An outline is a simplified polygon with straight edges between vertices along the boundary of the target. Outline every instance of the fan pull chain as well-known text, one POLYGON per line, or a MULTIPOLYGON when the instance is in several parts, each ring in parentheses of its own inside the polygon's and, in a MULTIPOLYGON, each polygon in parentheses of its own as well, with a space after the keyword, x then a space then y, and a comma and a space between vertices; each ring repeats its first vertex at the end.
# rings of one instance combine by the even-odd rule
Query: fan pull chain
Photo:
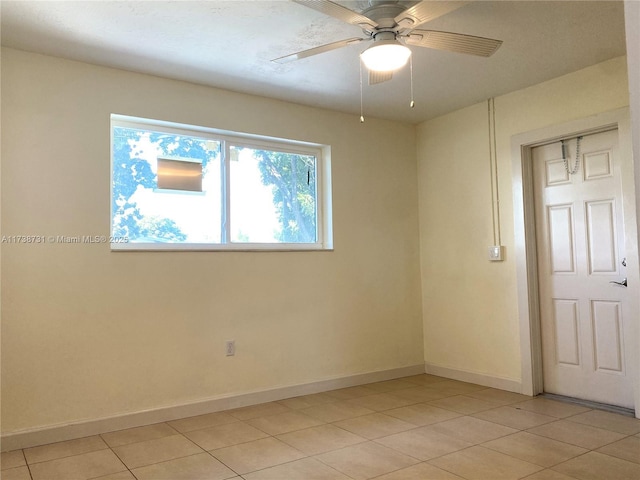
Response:
POLYGON ((410 91, 411 95, 410 108, 414 108, 415 106, 414 98, 413 77, 413 68, 412 55, 409 59, 410 65, 410 91))
POLYGON ((569 163, 567 157, 567 148, 565 144, 565 140, 561 140, 562 152, 562 156, 565 168, 565 169, 569 175, 573 175, 579 170, 580 148, 580 143, 583 137, 579 136, 576 141, 576 155, 574 164, 572 168, 569 167, 569 163))
POLYGON ((362 67, 362 63, 361 59, 359 63, 360 69, 360 114, 361 112, 360 119, 360 123, 364 123, 365 119, 364 120, 363 109, 363 76, 362 67))

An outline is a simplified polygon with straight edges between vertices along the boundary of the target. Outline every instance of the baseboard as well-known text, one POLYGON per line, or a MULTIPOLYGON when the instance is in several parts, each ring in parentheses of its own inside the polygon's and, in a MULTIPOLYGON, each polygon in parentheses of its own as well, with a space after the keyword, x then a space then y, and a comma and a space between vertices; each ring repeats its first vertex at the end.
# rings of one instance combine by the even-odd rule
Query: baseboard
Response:
POLYGON ((63 441, 125 429, 169 421, 199 415, 310 394, 425 373, 424 363, 410 366, 333 378, 302 384, 283 386, 271 389, 214 397, 186 404, 168 406, 103 418, 93 419, 66 424, 49 426, 4 434, 0 438, 1 451, 8 451, 63 441))
POLYGON ((517 393, 522 393, 522 386, 520 381, 507 378, 493 376, 481 373, 462 370, 437 365, 428 363, 425 363, 425 373, 461 381, 485 386, 517 393))

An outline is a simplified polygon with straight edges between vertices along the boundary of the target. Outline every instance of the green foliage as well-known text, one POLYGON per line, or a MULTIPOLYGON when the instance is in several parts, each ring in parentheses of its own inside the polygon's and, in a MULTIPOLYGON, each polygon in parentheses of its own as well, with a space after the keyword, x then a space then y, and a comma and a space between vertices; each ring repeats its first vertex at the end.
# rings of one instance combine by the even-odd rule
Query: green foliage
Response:
POLYGON ((134 194, 139 184, 150 188, 155 181, 155 177, 148 162, 140 158, 132 151, 136 141, 140 139, 142 132, 130 129, 115 127, 113 133, 113 173, 112 186, 113 236, 128 237, 133 240, 141 235, 139 224, 142 216, 136 204, 130 201, 130 197, 134 194))
POLYGON ((280 220, 281 230, 278 234, 278 241, 292 243, 312 243, 316 241, 316 190, 315 157, 271 151, 259 150, 253 152, 258 160, 262 183, 267 186, 272 186, 273 201, 280 220))
MULTIPOLYGON (((133 240, 181 242, 188 238, 172 219, 159 216, 144 216, 135 200, 135 194, 140 189, 157 189, 157 176, 155 172, 155 163, 158 156, 170 156, 201 159, 204 172, 210 160, 220 156, 220 142, 200 138, 122 127, 113 127, 113 188, 112 203, 114 236, 126 236, 133 240)), ((272 196, 280 227, 276 234, 276 239, 281 242, 292 243, 312 243, 316 241, 316 160, 314 156, 251 149, 258 163, 262 184, 271 187, 272 196)), ((241 241, 249 237, 245 234, 241 234, 241 241)))
POLYGON ((173 220, 155 216, 147 216, 138 221, 138 226, 140 229, 140 236, 151 239, 162 239, 166 241, 177 242, 181 242, 186 240, 187 236, 183 233, 180 230, 173 220))
POLYGON ((132 241, 144 237, 151 239, 169 241, 185 241, 186 236, 172 219, 157 217, 145 218, 132 197, 139 188, 157 188, 157 176, 150 165, 159 156, 177 156, 202 159, 204 169, 218 146, 218 142, 211 143, 204 139, 122 127, 113 127, 113 171, 112 188, 113 236, 128 236, 132 241))

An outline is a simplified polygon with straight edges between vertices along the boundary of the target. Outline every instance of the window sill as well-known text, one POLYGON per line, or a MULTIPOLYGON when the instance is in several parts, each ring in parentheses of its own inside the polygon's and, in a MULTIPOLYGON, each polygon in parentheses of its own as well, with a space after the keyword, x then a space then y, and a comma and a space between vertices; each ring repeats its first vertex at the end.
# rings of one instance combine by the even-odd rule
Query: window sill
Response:
POLYGON ((119 243, 111 244, 111 252, 118 252, 206 252, 277 252, 319 251, 333 251, 333 247, 319 244, 292 244, 288 243, 276 244, 184 244, 158 243, 143 243, 119 243))

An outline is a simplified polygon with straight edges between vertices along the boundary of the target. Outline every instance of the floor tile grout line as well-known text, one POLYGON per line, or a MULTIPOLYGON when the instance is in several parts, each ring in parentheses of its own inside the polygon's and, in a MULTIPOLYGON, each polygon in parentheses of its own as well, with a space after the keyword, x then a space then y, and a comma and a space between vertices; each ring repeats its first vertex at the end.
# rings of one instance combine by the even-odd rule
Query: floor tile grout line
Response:
POLYGON ((119 430, 103 433, 99 435, 105 443, 110 449, 118 448, 145 442, 162 438, 165 438, 170 436, 181 435, 181 433, 174 428, 170 426, 167 422, 156 423, 137 427, 133 427, 129 429, 119 430), (113 446, 108 443, 102 436, 107 434, 114 433, 141 428, 149 427, 158 425, 165 424, 175 432, 168 435, 164 435, 148 439, 131 442, 113 446))
MULTIPOLYGON (((179 433, 178 434, 201 450, 201 452, 199 452, 179 457, 171 458, 171 459, 153 463, 152 464, 137 466, 139 467, 130 468, 125 462, 117 453, 113 448, 118 448, 121 446, 115 447, 108 447, 112 452, 125 467, 133 476, 137 478, 133 472, 134 469, 146 467, 170 461, 197 455, 208 452, 200 446, 183 435, 179 433)), ((131 444, 123 445, 124 446, 132 445, 136 443, 145 443, 143 442, 136 442, 131 444)), ((154 439, 150 439, 154 440, 168 437, 161 437, 154 439)), ((169 436, 175 436, 174 434, 169 436)))
MULTIPOLYGON (((506 453, 485 444, 487 444, 497 439, 487 441, 477 445, 490 450, 503 454, 520 461, 524 461, 536 465, 540 466, 545 469, 550 469, 554 466, 579 457, 594 450, 566 443, 559 440, 543 437, 536 435, 537 436, 544 439, 562 443, 569 446, 581 448, 587 451, 575 455, 565 460, 563 460, 551 466, 547 466, 536 464, 527 460, 522 459, 508 453, 506 453)), ((506 438, 504 437, 498 437, 501 438, 506 438)))
MULTIPOLYGON (((530 428, 524 431, 531 434, 537 435, 544 438, 548 438, 565 443, 583 448, 588 448, 581 445, 575 444, 571 444, 568 442, 564 441, 551 437, 546 437, 542 435, 529 431, 536 428, 546 426, 551 424, 555 422, 549 422, 549 423, 530 428)), ((627 435, 622 433, 610 430, 604 428, 596 427, 590 425, 580 424, 577 422, 572 422, 578 425, 594 428, 608 432, 617 434, 622 435, 627 435)), ((628 436, 633 436, 637 434, 631 434, 633 435, 628 435, 622 438, 611 441, 596 447, 596 449, 588 449, 591 450, 596 450, 597 448, 601 448, 605 446, 610 445, 624 439, 628 436)), ((561 420, 566 420, 564 419, 558 419, 561 420)))
MULTIPOLYGON (((549 469, 557 472, 557 470, 552 470, 556 467, 570 461, 574 461, 594 451, 590 449, 588 449, 588 451, 571 458, 571 459, 566 460, 555 465, 551 467, 548 467, 549 469)), ((564 474, 567 475, 569 474, 564 474)))
MULTIPOLYGON (((208 450, 187 438, 183 435, 179 433, 178 434, 182 436, 186 439, 186 440, 191 442, 198 446, 198 448, 202 449, 203 452, 206 452, 211 454, 212 450, 208 450)), ((375 441, 381 439, 379 438, 384 438, 384 436, 383 437, 379 437, 374 439, 365 439, 365 441, 375 441)), ((411 431, 419 428, 423 428, 420 426, 416 426, 413 428, 405 431, 411 431)), ((548 438, 550 437, 546 437, 529 432, 526 432, 533 435, 539 436, 542 438, 548 438)), ((117 455, 114 450, 114 453, 126 467, 126 465, 118 455, 117 455)), ((626 438, 635 436, 635 434, 631 435, 628 435, 622 438, 626 438)), ((269 437, 275 438, 276 436, 268 434, 265 432, 266 435, 269 435, 269 437)), ((75 455, 70 455, 72 456, 60 457, 61 458, 67 458, 73 456, 77 456, 75 455)), ((616 441, 608 443, 604 445, 601 446, 603 446, 607 445, 611 443, 614 443, 619 440, 616 440, 616 441)), ((431 425, 435 425, 438 423, 442 423, 443 422, 438 422, 433 424, 429 424, 431 425)), ((247 442, 240 442, 239 444, 246 443, 249 443, 247 442)), ((333 425, 337 427, 335 428, 340 428, 339 426, 333 425)), ((299 430, 295 430, 298 431, 303 430, 305 429, 301 429, 299 430)), ((553 439, 552 440, 558 441, 560 440, 553 439)), ((83 452, 86 453, 92 453, 90 452, 83 452)), ((519 430, 522 431, 527 431, 525 430, 519 430)), ((159 463, 164 463, 162 462, 156 462, 159 463)), ((325 423, 324 425, 329 425, 325 423)), ((311 428, 315 428, 313 427, 308 427, 311 428)), ((574 445, 572 444, 567 444, 570 445, 574 445)), ((40 462, 35 462, 38 463, 42 463, 40 462)), ((495 425, 499 425, 501 424, 497 424, 495 425)), ((561 443, 565 443, 567 442, 563 442, 561 443)), ((234 445, 238 445, 238 444, 234 444, 234 445)), ((491 447, 487 447, 485 448, 489 448, 491 447)), ((98 451, 100 450, 96 450, 94 451, 98 451)), ((491 422, 494 423, 496 422, 491 422)), ((291 432, 286 432, 289 433, 291 432)), ((354 432, 349 432, 352 433, 354 432)), ((477 444, 480 445, 482 444, 477 444)), ((220 447, 223 448, 225 447, 220 447)), ((583 448, 585 447, 580 447, 583 448)), ((602 447, 597 447, 600 448, 602 447)), ((100 449, 103 450, 105 449, 100 449)), ((78 454, 81 455, 83 454, 78 454)))
POLYGON ((548 439, 568 445, 578 447, 584 449, 588 451, 581 453, 573 459, 591 452, 600 453, 608 456, 614 458, 620 458, 608 454, 604 452, 598 452, 599 449, 625 439, 631 437, 635 436, 635 434, 616 440, 612 442, 606 443, 595 448, 589 448, 579 445, 569 443, 564 441, 549 437, 542 436, 532 432, 526 431, 526 433, 540 437, 546 439, 548 439))
MULTIPOLYGON (((342 447, 338 449, 332 450, 328 452, 324 452, 310 457, 315 459, 324 465, 337 471, 341 473, 349 478, 354 478, 351 477, 345 472, 328 464, 319 457, 327 453, 336 452, 348 448, 352 447, 353 445, 347 445, 349 446, 342 447)), ((419 463, 422 461, 416 458, 406 454, 402 454, 414 459, 419 463)), ((371 439, 366 442, 361 442, 355 445, 360 445, 364 443, 374 443, 371 439)), ((386 474, 387 473, 393 473, 391 472, 387 472, 378 476, 378 477, 386 474)), ((397 471, 403 468, 402 467, 393 471, 397 471)), ((372 480, 376 478, 376 477, 372 477, 372 480)), ((393 451, 398 452, 397 449, 393 451)), ((391 448, 390 446, 385 448, 391 448)))
POLYGON ((115 451, 112 447, 109 447, 111 451, 127 470, 136 480, 137 478, 137 477, 132 470, 120 457, 115 451))
MULTIPOLYGON (((106 447, 72 454, 64 455, 57 457, 45 460, 40 461, 32 462, 27 461, 26 465, 35 465, 48 462, 74 457, 91 453, 93 453, 110 449, 110 448, 107 444, 106 447)), ((51 444, 46 445, 55 445, 57 443, 64 443, 62 442, 56 442, 51 444)), ((36 446, 32 448, 37 448, 36 446)))
MULTIPOLYGON (((191 430, 190 430, 183 432, 179 432, 181 435, 186 436, 186 434, 190 434, 194 432, 225 426, 232 425, 239 423, 243 423, 244 424, 260 430, 259 428, 249 424, 247 421, 243 420, 238 420, 236 421, 222 424, 210 425, 202 428, 198 428, 191 430)), ((258 418, 262 418, 260 417, 255 417, 258 418)), ((264 432, 262 433, 266 433, 268 432, 264 432)))
MULTIPOLYGON (((624 439, 636 436, 636 434, 627 435, 627 436, 609 443, 605 444, 594 449, 587 448, 583 446, 573 444, 556 439, 555 438, 547 437, 530 432, 526 429, 520 429, 514 428, 517 432, 498 437, 494 439, 472 445, 473 446, 482 446, 482 447, 510 457, 520 461, 523 461, 544 468, 548 469, 552 467, 547 467, 530 462, 492 448, 484 445, 495 440, 519 433, 525 433, 536 436, 541 438, 558 442, 571 446, 581 448, 587 450, 587 451, 577 455, 571 458, 571 459, 576 458, 590 452, 594 452, 603 454, 613 458, 620 458, 609 455, 604 452, 597 452, 596 450, 605 446, 610 445, 624 439)), ((448 455, 455 452, 451 452, 446 454, 435 457, 425 461, 426 462, 448 455)), ((445 420, 433 424, 425 425, 425 427, 449 421, 450 420, 445 420)), ((499 426, 506 426, 501 424, 487 420, 484 420, 493 423, 499 426)), ((457 452, 465 450, 473 447, 466 447, 456 451, 457 452)), ((372 440, 373 442, 385 437, 381 437, 372 440)), ((452 438, 456 438, 444 433, 443 434, 448 436, 452 438)), ((558 463, 559 464, 569 460, 569 459, 558 463)), ((469 417, 472 415, 463 415, 469 417)), ((410 429, 409 432, 416 429, 410 429)), ((456 418, 462 418, 461 416, 456 418)), ((403 431, 398 433, 404 433, 403 431)), ((618 431, 613 433, 619 433, 618 431)), ((393 446, 388 448, 394 448, 393 446)), ((532 428, 537 428, 535 427, 529 427, 532 428)), ((404 452, 397 450, 402 453, 404 452)))
POLYGON ((243 475, 249 475, 258 472, 263 471, 268 469, 285 465, 293 463, 302 460, 313 458, 312 456, 308 455, 303 452, 299 452, 306 456, 296 459, 273 465, 264 467, 241 474, 237 473, 237 475, 241 475, 242 478, 244 478, 243 475))
MULTIPOLYGON (((577 414, 570 417, 565 418, 564 420, 571 421, 571 422, 576 424, 608 431, 624 435, 637 435, 640 431, 630 434, 618 431, 605 427, 590 424, 571 420, 573 417, 581 415, 584 413, 589 413, 587 412, 582 412, 581 414, 577 414)), ((600 411, 598 410, 591 410, 594 411, 600 411)), ((618 415, 622 415, 620 414, 615 414, 618 415)), ((629 417, 624 417, 627 418, 631 418, 629 417)), ((606 412, 609 413, 611 412, 606 412)))
MULTIPOLYGON (((148 442, 178 436, 182 436, 186 440, 190 442, 195 444, 193 441, 181 433, 177 432, 172 434, 171 434, 139 441, 129 443, 115 446, 113 447, 109 446, 107 447, 113 450, 121 448, 148 442)), ((201 448, 200 446, 196 444, 199 448, 201 448)))
MULTIPOLYGON (((496 450, 484 445, 484 443, 487 443, 493 440, 491 440, 480 444, 476 444, 470 447, 467 447, 458 451, 468 450, 474 447, 480 447, 490 451, 495 452, 508 457, 515 460, 539 467, 542 469, 547 469, 552 467, 546 467, 542 465, 537 464, 527 460, 522 459, 506 453, 496 450)), ((583 452, 565 461, 575 458, 589 452, 583 452)), ((562 463, 566 460, 559 462, 558 464, 562 463)), ((504 438, 503 436, 498 438, 504 438)), ((451 453, 456 453, 455 451, 451 453)), ((449 455, 447 454, 442 456, 449 455)), ((443 456, 437 457, 439 458, 443 456)))
MULTIPOLYGON (((409 429, 374 438, 375 439, 366 439, 369 440, 377 440, 389 436, 402 433, 419 429, 429 427, 452 420, 459 418, 463 418, 469 415, 461 415, 460 417, 456 417, 449 419, 443 420, 429 424, 425 425, 416 425, 408 421, 399 419, 398 420, 404 421, 415 426, 409 429)), ((339 428, 343 427, 334 424, 344 420, 341 420, 331 425, 333 425, 339 428)), ((345 430, 353 434, 358 435, 357 433, 347 430, 343 428, 343 430, 345 430)), ((358 417, 352 417, 355 418, 360 418, 358 417)), ((378 413, 383 413, 382 411, 378 413)), ((395 416, 391 418, 396 418, 395 416)), ((345 420, 350 420, 349 418, 345 420)))
MULTIPOLYGON (((484 412, 504 407, 511 407, 516 410, 520 410, 516 405, 535 400, 535 396, 527 400, 518 401, 511 403, 495 403, 488 399, 472 397, 472 393, 489 390, 489 387, 469 392, 450 394, 440 399, 436 399, 424 401, 418 401, 395 395, 394 392, 401 389, 395 389, 379 391, 346 399, 334 398, 330 401, 298 409, 280 404, 280 400, 275 402, 288 410, 282 413, 294 412, 302 414, 321 422, 319 425, 304 427, 276 434, 271 434, 256 426, 250 424, 248 421, 258 418, 262 418, 274 416, 279 414, 262 415, 245 419, 234 417, 233 421, 198 428, 184 432, 178 431, 167 422, 160 422, 157 424, 164 424, 176 433, 157 438, 162 438, 170 436, 179 435, 189 442, 197 447, 201 452, 158 462, 149 465, 154 465, 192 456, 206 453, 230 469, 230 471, 242 478, 244 474, 240 474, 213 455, 213 451, 218 449, 207 450, 194 441, 187 437, 187 434, 197 431, 218 426, 234 424, 240 422, 250 426, 267 435, 265 438, 272 438, 282 442, 300 453, 305 458, 315 458, 327 452, 323 452, 313 455, 309 455, 304 452, 300 451, 293 446, 284 441, 277 438, 278 436, 328 425, 335 427, 362 438, 361 436, 354 432, 342 428, 335 424, 343 421, 362 417, 364 416, 378 414, 387 415, 398 420, 403 421, 414 427, 396 433, 410 432, 422 428, 437 425, 458 418, 473 418, 491 423, 503 427, 511 428, 515 430, 514 434, 524 432, 542 438, 585 449, 586 451, 578 455, 548 467, 523 460, 506 453, 501 452, 485 445, 495 439, 487 440, 483 442, 475 444, 470 447, 466 447, 457 451, 463 451, 474 446, 478 446, 501 454, 520 461, 526 462, 541 468, 550 470, 554 467, 568 461, 574 460, 582 456, 592 452, 598 453, 612 459, 620 460, 629 463, 635 463, 623 458, 610 455, 604 452, 598 452, 597 450, 604 447, 625 439, 637 437, 637 433, 625 433, 610 429, 606 427, 573 421, 575 417, 595 410, 591 409, 585 411, 561 417, 557 417, 546 412, 522 409, 522 411, 536 414, 545 415, 554 419, 546 423, 525 428, 515 427, 490 420, 475 417, 473 416, 484 412), (374 410, 369 413, 347 417, 347 418, 330 421, 323 420, 309 415, 302 411, 306 408, 310 408, 314 406, 339 402, 351 402, 356 404, 355 400, 376 395, 382 395, 384 394, 394 396, 410 403, 396 407, 379 410, 374 410), (565 420, 574 424, 614 433, 622 436, 622 438, 607 442, 594 448, 587 448, 583 446, 570 443, 551 437, 546 437, 529 431, 538 427, 556 422, 565 420), (424 425, 417 425, 414 423, 388 414, 389 411, 422 404, 436 408, 440 408, 459 415, 459 416, 452 419, 446 419, 424 425), (460 396, 466 396, 472 399, 494 404, 490 409, 466 413, 446 408, 440 405, 434 405, 429 402, 442 401, 460 396)), ((116 453, 114 449, 120 447, 145 442, 150 440, 142 440, 138 442, 133 442, 128 444, 118 445, 118 447, 112 447, 107 443, 102 434, 97 434, 107 447, 71 455, 67 455, 42 462, 34 462, 30 464, 26 459, 25 449, 20 449, 29 472, 29 476, 33 479, 30 466, 49 461, 57 460, 101 451, 109 448, 130 473, 135 476, 133 472, 122 460, 116 453)), ((380 439, 396 434, 391 432, 391 434, 371 439, 365 437, 362 441, 353 445, 357 445, 363 443, 374 443, 393 450, 404 455, 414 459, 419 463, 427 463, 442 456, 435 457, 425 461, 403 452, 392 447, 379 443, 380 439)), ((434 384, 421 384, 416 382, 413 387, 406 387, 407 389, 412 388, 424 388, 434 384)), ((250 440, 245 442, 235 443, 229 446, 241 445, 256 440, 250 440)), ((331 450, 329 452, 347 448, 352 445, 347 446, 331 450)), ((297 460, 293 460, 279 465, 290 463, 297 460)), ((362 385, 363 386, 371 385, 379 382, 373 382, 375 383, 362 385)), ((502 438, 512 434, 508 434, 497 438, 502 438)), ((151 425, 144 425, 143 428, 151 425)), ((325 463, 318 459, 321 463, 325 463)), ((334 468, 326 464, 330 468, 334 468)), ((449 380, 445 379, 442 382, 449 380)), ((283 401, 288 399, 281 399, 283 401)))
MULTIPOLYGON (((626 438, 628 437, 625 437, 609 442, 598 447, 594 449, 590 449, 591 451, 595 451, 600 448, 602 448, 606 446, 611 445, 617 442, 626 438)), ((601 452, 596 452, 599 453, 603 453, 601 452)), ((613 433, 618 433, 616 432, 615 432, 613 433)))
POLYGON ((467 478, 460 475, 459 475, 453 471, 449 470, 444 466, 435 465, 431 463, 430 462, 439 458, 441 458, 451 454, 460 452, 466 450, 478 445, 473 445, 469 447, 465 447, 459 450, 435 457, 425 461, 424 462, 434 467, 439 468, 452 474, 460 476, 462 478, 467 478))
MULTIPOLYGON (((261 418, 272 417, 276 415, 281 415, 279 414, 270 415, 255 417, 243 420, 238 419, 234 417, 234 421, 227 422, 209 426, 186 431, 185 432, 181 432, 177 430, 173 427, 167 422, 161 422, 157 424, 151 424, 156 425, 163 424, 167 426, 173 430, 177 434, 183 435, 189 433, 210 428, 214 428, 218 426, 229 425, 235 423, 241 422, 245 424, 249 425, 255 428, 268 435, 272 435, 268 432, 267 432, 259 427, 250 424, 247 420, 253 420, 257 418, 261 418)), ((476 415, 485 411, 493 410, 491 409, 486 410, 470 413, 465 413, 453 410, 447 410, 452 411, 459 414, 467 416, 471 416, 476 415)), ((296 412, 314 419, 315 420, 320 420, 316 418, 304 413, 303 411, 298 412, 298 410, 304 410, 302 409, 292 409, 289 407, 284 406, 285 408, 289 408, 292 412, 296 412)), ((591 411, 590 409, 586 412, 582 412, 572 415, 568 417, 563 417, 559 419, 562 419, 568 420, 572 417, 591 411)), ((119 445, 116 447, 112 447, 109 445, 110 448, 116 448, 122 446, 134 444, 143 442, 148 440, 142 440, 139 442, 132 442, 127 444, 119 445)), ((509 407, 523 402, 515 402, 517 403, 497 406, 494 408, 509 407)), ((430 404, 427 402, 418 402, 416 403, 409 404, 405 406, 407 407, 422 404, 430 404)), ((375 411, 375 413, 380 413, 384 414, 386 412, 395 408, 390 409, 375 411)), ((516 427, 512 427, 508 425, 498 424, 499 425, 507 426, 511 428, 515 428, 523 431, 528 429, 520 429, 516 427)), ((295 431, 304 430, 302 429, 293 430, 286 432, 282 432, 282 434, 289 433, 295 431)), ((599 428, 591 425, 585 424, 578 422, 573 422, 580 424, 594 427, 599 428)), ((107 441, 101 436, 104 434, 100 434, 101 439, 108 445, 107 441)), ((334 422, 325 422, 325 424, 330 423, 334 423, 343 420, 338 420, 334 422)), ((362 397, 357 397, 350 400, 354 400, 358 398, 364 398, 362 397)), ((219 412, 212 412, 215 413, 224 413, 225 411, 219 412)), ((437 408, 441 408, 438 406, 432 405, 437 408)), ((365 414, 360 416, 371 415, 369 414, 365 414)), ((455 396, 464 396, 462 395, 452 395, 455 396)), ((530 428, 534 428, 537 426, 529 427, 530 428)), ((291 413, 289 412, 281 412, 284 413, 291 413)), ((553 423, 551 421, 546 423, 553 423)), ((395 407, 398 408, 404 408, 402 407, 395 407)), ((468 398, 474 398, 473 396, 468 398)), ((163 438, 162 436, 157 438, 163 438)), ((452 398, 450 397, 444 397, 447 398, 452 398)), ((530 412, 533 413, 538 413, 536 412, 530 412)), ((141 427, 144 428, 146 425, 141 427)), ((614 432, 617 433, 622 433, 620 432, 614 432)), ((368 394, 364 396, 369 396, 368 394)), ((339 399, 335 401, 340 401, 339 399)), ((203 415, 208 415, 207 413, 203 415)), ((189 416, 185 418, 190 418, 189 416)), ((556 416, 552 418, 557 418, 556 416)), ((175 421, 182 420, 179 419, 175 421)), ((440 423, 439 421, 435 423, 440 423)), ((496 423, 495 421, 491 423, 496 423)), ((188 441, 189 440, 187 436, 188 441)))
MULTIPOLYGON (((233 421, 226 423, 222 423, 203 427, 194 429, 195 430, 190 430, 183 432, 179 431, 177 428, 173 427, 170 423, 187 419, 192 418, 208 415, 210 414, 202 414, 204 415, 199 415, 172 420, 165 422, 161 422, 165 424, 170 428, 173 429, 176 433, 181 434, 186 433, 197 430, 208 428, 215 426, 221 425, 225 425, 238 422, 239 420, 235 419, 235 416, 233 421)), ((211 412, 214 413, 221 413, 219 412, 211 412)))
MULTIPOLYGON (((20 452, 22 456, 22 460, 24 461, 24 464, 18 465, 16 465, 12 467, 4 468, 0 465, 0 472, 7 470, 13 469, 14 468, 18 468, 23 466, 27 466, 28 468, 28 465, 24 451, 24 449, 16 449, 12 451, 15 452, 20 452)), ((8 452, 2 452, 5 453, 10 453, 8 452)))
POLYGON ((605 452, 598 451, 598 450, 603 447, 598 447, 598 449, 591 450, 589 452, 585 452, 585 454, 591 452, 599 454, 604 455, 613 459, 619 460, 633 464, 640 465, 640 462, 636 462, 612 455, 605 452))
MULTIPOLYGON (((270 433, 263 430, 255 426, 248 423, 247 420, 253 420, 257 418, 261 418, 278 415, 280 414, 274 414, 272 415, 268 415, 248 418, 246 419, 240 419, 235 416, 233 421, 208 426, 182 432, 178 430, 170 424, 170 422, 184 420, 182 419, 178 419, 165 422, 161 422, 154 424, 140 426, 143 428, 147 426, 158 425, 163 424, 167 426, 176 432, 172 435, 181 435, 186 436, 185 434, 197 431, 224 425, 229 425, 235 423, 242 422, 255 428, 268 435, 272 435, 270 433)), ((346 419, 337 420, 330 422, 324 421, 307 414, 301 411, 305 408, 299 409, 294 409, 285 405, 282 406, 289 409, 292 412, 296 412, 307 416, 316 420, 322 421, 325 424, 329 424, 341 421, 346 419)), ((325 403, 345 402, 356 399, 387 392, 375 392, 377 393, 368 394, 356 397, 349 399, 342 399, 334 398, 334 401, 325 403)), ((149 440, 141 440, 137 442, 133 442, 112 447, 108 444, 106 440, 101 436, 104 434, 100 434, 101 439, 111 448, 118 448, 123 446, 130 445, 137 443, 141 443, 149 440)), ((422 404, 427 402, 417 402, 415 403, 408 404, 404 406, 410 406, 422 404)), ((347 419, 370 415, 371 413, 367 413, 353 417, 348 417, 347 419)), ((393 409, 388 409, 384 410, 374 411, 372 413, 383 413, 387 411, 393 409)), ((221 413, 230 412, 225 410, 221 410, 220 412, 211 412, 214 413, 221 413)), ((171 435, 165 435, 166 436, 156 438, 163 438, 171 435)), ((246 407, 240 407, 243 408, 249 408, 254 405, 246 407)), ((291 430, 294 431, 302 430, 303 429, 291 430)), ((419 388, 422 385, 416 384, 419 388)), ((291 433, 289 432, 282 432, 282 434, 287 433, 291 433)), ((449 395, 452 396, 459 396, 457 395, 449 395)), ((291 413, 289 412, 281 412, 284 413, 291 413)), ((187 418, 194 418, 192 417, 184 417, 187 418)), ((345 387, 348 388, 354 388, 352 387, 345 387)), ((397 408, 403 408, 401 407, 394 407, 397 408)), ((141 427, 132 427, 135 428, 139 428, 141 427)), ((448 398, 447 396, 442 398, 448 398)), ((270 403, 269 401, 264 403, 270 403)), ((197 415, 193 417, 201 416, 197 415)), ((312 426, 307 428, 313 428, 312 426)), ((106 433, 112 433, 111 431, 106 433)), ((457 413, 462 413, 460 412, 454 412, 457 413)), ((208 414, 202 414, 205 415, 210 415, 208 414)))
MULTIPOLYGON (((242 475, 247 475, 251 473, 269 468, 276 466, 283 465, 281 464, 277 464, 270 467, 267 467, 253 471, 242 474, 238 472, 218 458, 213 455, 212 451, 208 451, 209 454, 232 471, 237 475, 242 477, 242 475)), ((271 435, 270 436, 258 440, 262 440, 268 438, 272 438, 281 442, 303 455, 303 457, 298 459, 285 462, 283 464, 292 462, 306 458, 312 457, 292 446, 287 444, 271 435)), ((229 447, 235 446, 241 444, 234 444, 229 447)), ((252 443, 251 442, 242 442, 245 443, 252 443)), ((222 448, 227 448, 226 446, 222 448)))
POLYGON ((198 446, 207 452, 211 454, 212 454, 213 451, 220 450, 240 445, 242 445, 269 438, 276 438, 270 434, 266 434, 266 432, 262 432, 269 436, 239 442, 217 448, 209 449, 208 450, 201 446, 197 444, 198 446))
POLYGON ((235 470, 229 465, 227 464, 222 460, 214 456, 212 452, 210 451, 206 451, 207 455, 208 454, 214 459, 219 462, 231 471, 237 476, 241 476, 241 474, 235 470))
POLYGON ((115 472, 108 474, 101 475, 97 477, 91 477, 84 480, 100 480, 107 476, 115 475, 120 473, 127 472, 131 473, 132 477, 137 480, 137 478, 133 472, 125 466, 126 470, 122 470, 117 472, 115 472))
MULTIPOLYGON (((312 454, 307 454, 304 452, 308 457, 312 457, 320 455, 344 448, 357 445, 371 441, 373 441, 365 438, 347 431, 347 432, 357 436, 362 440, 354 443, 328 450, 312 454)), ((282 442, 292 447, 298 449, 294 446, 282 439, 277 439, 282 442)))
POLYGON ((25 464, 28 470, 29 476, 31 480, 33 480, 33 475, 31 471, 31 469, 29 465, 26 461, 26 457, 23 451, 23 456, 25 456, 25 464))

